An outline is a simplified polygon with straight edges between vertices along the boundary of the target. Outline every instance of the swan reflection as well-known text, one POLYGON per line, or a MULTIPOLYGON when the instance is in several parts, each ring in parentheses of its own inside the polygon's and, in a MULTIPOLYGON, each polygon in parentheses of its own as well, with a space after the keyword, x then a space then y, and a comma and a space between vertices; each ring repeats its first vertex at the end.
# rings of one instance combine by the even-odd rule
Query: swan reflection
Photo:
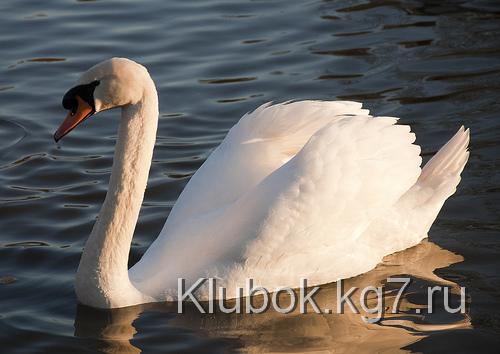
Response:
MULTIPOLYGON (((452 301, 456 301, 460 292, 460 285, 435 275, 434 270, 462 261, 462 257, 443 249, 431 242, 425 240, 417 246, 389 256, 373 270, 365 274, 344 281, 344 290, 355 286, 359 289, 369 286, 384 286, 384 308, 382 319, 377 323, 365 323, 360 314, 352 313, 347 305, 344 314, 318 314, 311 311, 303 315, 296 309, 291 314, 281 314, 271 309, 263 314, 202 314, 192 305, 186 304, 185 313, 177 315, 177 303, 156 303, 111 310, 97 310, 79 305, 75 321, 75 336, 95 339, 99 344, 99 350, 106 353, 138 353, 152 345, 160 347, 165 352, 176 352, 181 344, 185 350, 198 338, 226 338, 233 345, 249 352, 257 351, 330 352, 372 352, 404 347, 425 337, 433 331, 460 328, 471 328, 468 314, 446 312, 440 301, 435 300, 434 313, 427 313, 427 288, 438 285, 450 287, 452 301), (402 297, 397 315, 390 312, 401 283, 386 284, 387 277, 409 276, 412 281, 402 297), (149 340, 142 341, 141 336, 149 340)), ((337 283, 323 285, 314 298, 321 309, 335 309, 337 302, 337 283)), ((350 298, 357 308, 361 309, 358 289, 350 298)), ((367 297, 367 307, 376 307, 377 301, 375 296, 367 297)), ((258 305, 258 295, 253 302, 258 305)))

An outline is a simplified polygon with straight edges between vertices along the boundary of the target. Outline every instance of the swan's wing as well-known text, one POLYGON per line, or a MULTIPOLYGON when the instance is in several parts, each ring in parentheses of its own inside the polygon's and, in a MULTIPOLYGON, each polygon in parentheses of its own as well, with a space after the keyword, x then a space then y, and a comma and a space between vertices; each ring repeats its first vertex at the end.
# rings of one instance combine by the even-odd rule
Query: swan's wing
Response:
POLYGON ((362 111, 360 105, 352 103, 337 103, 351 113, 358 110, 360 114, 354 115, 325 114, 326 108, 315 102, 298 102, 284 105, 260 107, 250 119, 247 115, 233 128, 224 142, 211 156, 194 176, 179 199, 177 213, 170 217, 160 235, 129 273, 134 284, 144 292, 155 296, 176 287, 178 277, 182 277, 192 284, 198 277, 219 275, 229 285, 228 294, 234 284, 242 286, 249 277, 270 289, 279 284, 288 286, 296 284, 301 275, 318 284, 361 273, 370 269, 380 260, 378 254, 373 256, 356 241, 372 221, 396 202, 416 181, 420 173, 420 148, 413 144, 415 137, 407 125, 395 125, 396 118, 373 118, 362 111), (310 120, 302 119, 305 113, 313 111, 313 107, 319 111, 310 120), (362 259, 355 258, 361 253, 362 259))
POLYGON ((368 115, 368 110, 362 108, 361 103, 345 101, 299 101, 272 105, 268 103, 245 115, 241 119, 229 132, 224 140, 212 153, 207 160, 193 176, 179 197, 169 217, 168 224, 180 223, 193 216, 201 215, 232 203, 253 188, 267 176, 296 155, 313 134, 342 115, 368 115))
POLYGON ((380 260, 377 251, 372 258, 370 250, 358 242, 358 238, 366 230, 370 223, 394 205, 397 201, 417 180, 420 173, 420 147, 413 144, 415 136, 406 125, 395 125, 397 119, 388 117, 355 116, 338 119, 329 124, 314 135, 297 155, 266 178, 238 203, 254 205, 254 209, 266 209, 265 216, 258 225, 246 225, 242 232, 254 235, 247 244, 241 266, 233 266, 221 272, 227 277, 228 284, 244 284, 244 278, 254 278, 257 284, 270 286, 298 284, 300 275, 317 284, 352 276, 369 270, 380 260))

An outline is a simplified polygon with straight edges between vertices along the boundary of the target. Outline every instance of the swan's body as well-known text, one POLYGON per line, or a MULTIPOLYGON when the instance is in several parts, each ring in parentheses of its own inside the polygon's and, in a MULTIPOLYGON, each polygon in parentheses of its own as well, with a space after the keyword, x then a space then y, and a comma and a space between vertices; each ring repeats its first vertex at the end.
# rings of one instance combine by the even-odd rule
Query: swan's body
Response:
POLYGON ((82 76, 80 85, 100 81, 94 92, 95 111, 121 106, 122 113, 109 189, 98 219, 86 244, 76 278, 76 293, 81 302, 94 307, 111 308, 176 298, 178 278, 185 278, 188 285, 201 277, 217 275, 232 297, 237 286, 244 287, 246 277, 271 291, 278 286, 298 287, 300 278, 307 278, 309 285, 322 284, 357 275, 372 269, 385 255, 416 245, 424 238, 446 199, 454 193, 468 156, 469 131, 462 128, 421 170, 420 148, 414 144, 415 137, 408 126, 396 125, 396 118, 372 116, 356 102, 303 101, 274 105, 266 104, 244 116, 191 179, 172 210, 160 234, 137 264, 127 271, 128 254, 147 182, 158 121, 157 92, 148 73, 142 66, 126 59, 113 59, 95 66, 82 76))

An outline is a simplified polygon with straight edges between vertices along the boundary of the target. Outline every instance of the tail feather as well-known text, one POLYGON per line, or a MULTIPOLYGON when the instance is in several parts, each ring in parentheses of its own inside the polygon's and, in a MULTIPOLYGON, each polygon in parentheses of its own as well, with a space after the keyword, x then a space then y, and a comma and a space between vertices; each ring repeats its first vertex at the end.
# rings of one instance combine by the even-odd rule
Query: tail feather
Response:
POLYGON ((422 186, 436 188, 440 187, 444 183, 451 187, 453 193, 460 179, 460 174, 463 170, 468 159, 469 154, 468 147, 470 136, 469 129, 466 129, 462 126, 454 136, 429 160, 423 169, 417 183, 422 186), (452 187, 450 184, 454 184, 452 187))
POLYGON ((466 129, 462 126, 458 131, 428 162, 424 167, 420 176, 415 185, 416 189, 410 193, 419 206, 416 210, 420 210, 415 216, 415 223, 420 223, 420 227, 423 227, 422 234, 427 233, 442 207, 447 198, 451 196, 455 191, 461 179, 460 175, 464 168, 469 156, 468 146, 470 138, 469 129, 466 129))
POLYGON ((447 198, 454 193, 460 180, 460 175, 464 168, 469 156, 468 146, 469 142, 469 130, 461 127, 458 131, 425 165, 417 181, 383 217, 375 222, 365 233, 368 237, 364 242, 368 243, 372 242, 380 249, 381 239, 388 240, 389 234, 391 242, 383 242, 386 246, 384 249, 386 253, 392 253, 413 246, 426 237, 429 230, 447 198))

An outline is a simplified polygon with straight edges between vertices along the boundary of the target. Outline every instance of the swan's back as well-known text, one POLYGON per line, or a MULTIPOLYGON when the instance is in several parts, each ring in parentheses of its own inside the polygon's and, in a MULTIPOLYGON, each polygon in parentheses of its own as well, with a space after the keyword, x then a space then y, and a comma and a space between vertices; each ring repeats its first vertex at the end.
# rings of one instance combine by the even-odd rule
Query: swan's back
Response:
POLYGON ((191 179, 179 198, 160 235, 143 257, 130 271, 131 279, 138 288, 155 298, 177 294, 177 277, 184 277, 189 282, 203 276, 219 276, 231 295, 236 286, 243 286, 246 278, 253 278, 256 283, 272 289, 278 286, 298 286, 301 277, 309 278, 310 284, 321 284, 356 275, 371 269, 387 254, 416 244, 424 237, 442 204, 455 188, 466 160, 465 133, 462 129, 461 142, 440 157, 429 176, 441 176, 438 184, 435 178, 420 178, 420 148, 414 144, 415 137, 408 126, 396 125, 397 118, 371 116, 356 102, 301 101, 276 105, 267 104, 244 116, 191 179), (423 188, 431 195, 440 194, 432 205, 414 196, 423 188), (415 220, 422 217, 430 219, 415 225, 415 220), (447 185, 447 192, 436 193, 443 185, 447 185))

